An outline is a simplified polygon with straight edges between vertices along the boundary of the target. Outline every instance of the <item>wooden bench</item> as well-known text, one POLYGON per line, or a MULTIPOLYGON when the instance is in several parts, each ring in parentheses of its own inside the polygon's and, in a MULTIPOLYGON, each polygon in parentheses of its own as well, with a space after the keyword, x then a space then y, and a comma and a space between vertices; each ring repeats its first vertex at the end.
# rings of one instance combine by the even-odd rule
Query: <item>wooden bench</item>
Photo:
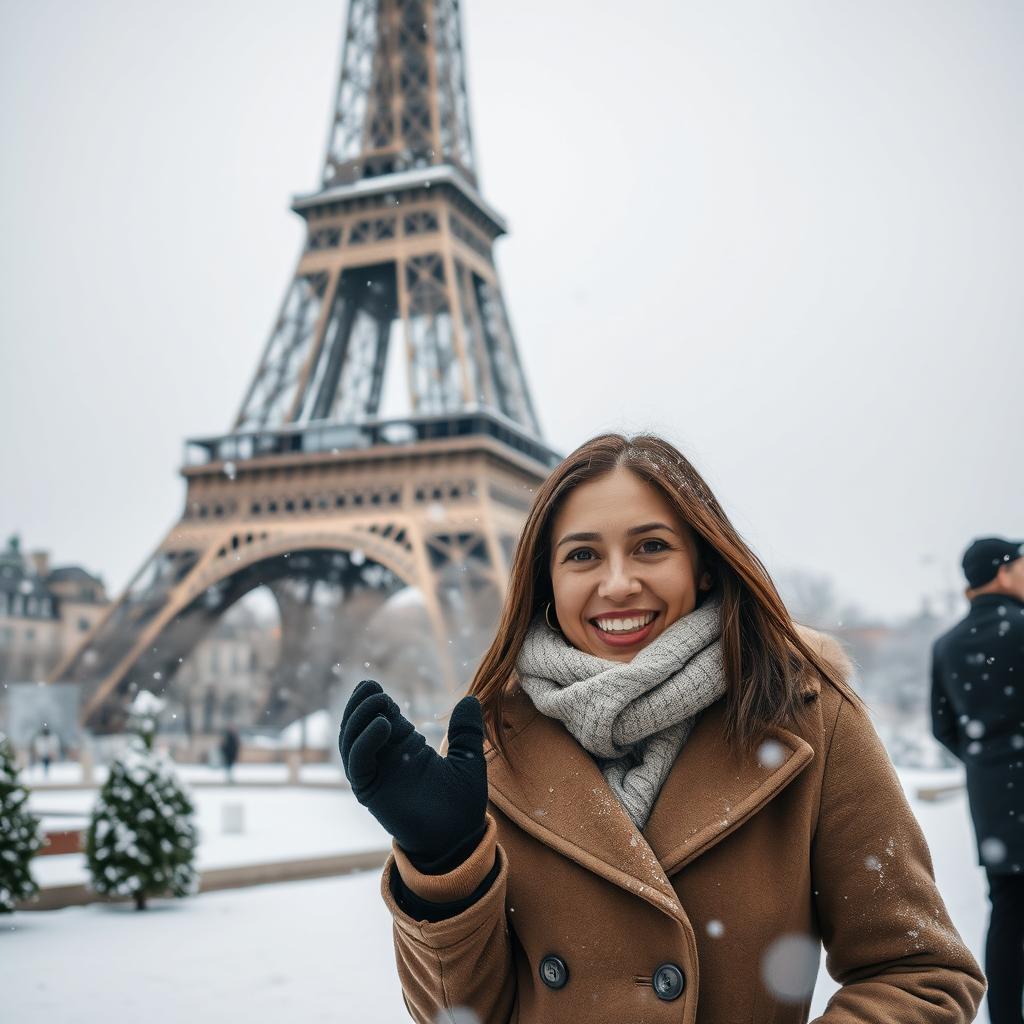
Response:
POLYGON ((83 829, 50 829, 44 831, 44 845, 37 852, 36 856, 58 855, 81 852, 83 848, 82 844, 83 834, 83 829))

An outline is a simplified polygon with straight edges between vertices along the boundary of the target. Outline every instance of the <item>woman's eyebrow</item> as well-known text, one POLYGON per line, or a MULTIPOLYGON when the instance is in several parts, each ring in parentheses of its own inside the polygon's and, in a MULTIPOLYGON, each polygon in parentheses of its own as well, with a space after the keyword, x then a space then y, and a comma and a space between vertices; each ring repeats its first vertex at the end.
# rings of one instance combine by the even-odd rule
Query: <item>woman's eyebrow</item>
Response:
POLYGON ((661 522, 654 521, 630 528, 626 534, 630 536, 659 529, 665 530, 671 533, 675 534, 676 532, 673 528, 666 524, 661 522))
MULTIPOLYGON (((665 530, 674 534, 678 533, 672 527, 660 522, 650 522, 633 527, 627 530, 627 537, 659 529, 665 530)), ((598 541, 602 539, 602 534, 595 532, 578 532, 565 535, 556 545, 556 549, 566 543, 574 541, 598 541)))

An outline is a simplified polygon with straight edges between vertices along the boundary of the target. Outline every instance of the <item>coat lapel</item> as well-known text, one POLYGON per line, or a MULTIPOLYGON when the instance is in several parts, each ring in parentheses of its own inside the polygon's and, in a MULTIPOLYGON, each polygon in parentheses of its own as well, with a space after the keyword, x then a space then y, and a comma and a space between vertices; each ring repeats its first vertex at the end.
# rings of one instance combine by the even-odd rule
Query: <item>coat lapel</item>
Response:
POLYGON ((724 730, 724 701, 719 701, 704 714, 677 758, 656 801, 645 832, 647 841, 669 877, 733 832, 783 790, 813 759, 813 749, 806 741, 787 729, 776 727, 769 729, 756 751, 748 756, 735 755, 726 744, 724 730))
POLYGON ((668 877, 731 833, 794 779, 814 757, 810 744, 785 729, 773 729, 762 755, 743 759, 728 756, 723 736, 723 700, 703 714, 673 766, 657 800, 644 834, 636 828, 594 762, 560 722, 540 714, 522 689, 515 685, 506 695, 505 717, 512 768, 487 747, 490 800, 523 830, 574 861, 683 922, 686 917, 668 877))

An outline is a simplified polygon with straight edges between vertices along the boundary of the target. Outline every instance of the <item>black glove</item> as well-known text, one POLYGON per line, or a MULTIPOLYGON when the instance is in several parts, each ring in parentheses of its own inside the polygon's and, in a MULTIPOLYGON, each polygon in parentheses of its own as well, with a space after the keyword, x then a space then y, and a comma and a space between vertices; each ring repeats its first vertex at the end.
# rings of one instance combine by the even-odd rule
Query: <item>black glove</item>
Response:
POLYGON ((462 698, 452 712, 448 731, 449 749, 444 759, 432 749, 377 682, 365 679, 357 686, 346 706, 339 734, 339 746, 344 768, 357 800, 369 810, 398 843, 418 870, 432 875, 451 871, 469 857, 484 835, 488 791, 486 765, 483 753, 484 732, 479 702, 473 695, 462 698))

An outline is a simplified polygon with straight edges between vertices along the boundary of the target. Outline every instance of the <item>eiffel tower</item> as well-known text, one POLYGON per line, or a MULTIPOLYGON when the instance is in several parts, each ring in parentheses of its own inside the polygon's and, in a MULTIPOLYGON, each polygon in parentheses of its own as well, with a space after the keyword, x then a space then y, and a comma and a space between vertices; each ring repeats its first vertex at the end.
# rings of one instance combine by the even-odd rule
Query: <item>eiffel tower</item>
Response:
POLYGON ((470 676, 496 622, 511 554, 533 491, 559 457, 544 443, 517 352, 491 250, 506 223, 478 192, 465 77, 458 0, 350 0, 337 95, 319 190, 294 197, 291 207, 307 224, 305 243, 275 324, 229 434, 186 440, 184 511, 108 612, 50 678, 82 685, 82 724, 97 734, 122 729, 127 704, 138 689, 172 692, 175 671, 220 616, 251 589, 266 585, 276 598, 281 624, 280 660, 260 722, 278 726, 327 703, 331 687, 373 674, 404 695, 443 707, 470 676), (375 635, 375 660, 363 657, 375 635))

